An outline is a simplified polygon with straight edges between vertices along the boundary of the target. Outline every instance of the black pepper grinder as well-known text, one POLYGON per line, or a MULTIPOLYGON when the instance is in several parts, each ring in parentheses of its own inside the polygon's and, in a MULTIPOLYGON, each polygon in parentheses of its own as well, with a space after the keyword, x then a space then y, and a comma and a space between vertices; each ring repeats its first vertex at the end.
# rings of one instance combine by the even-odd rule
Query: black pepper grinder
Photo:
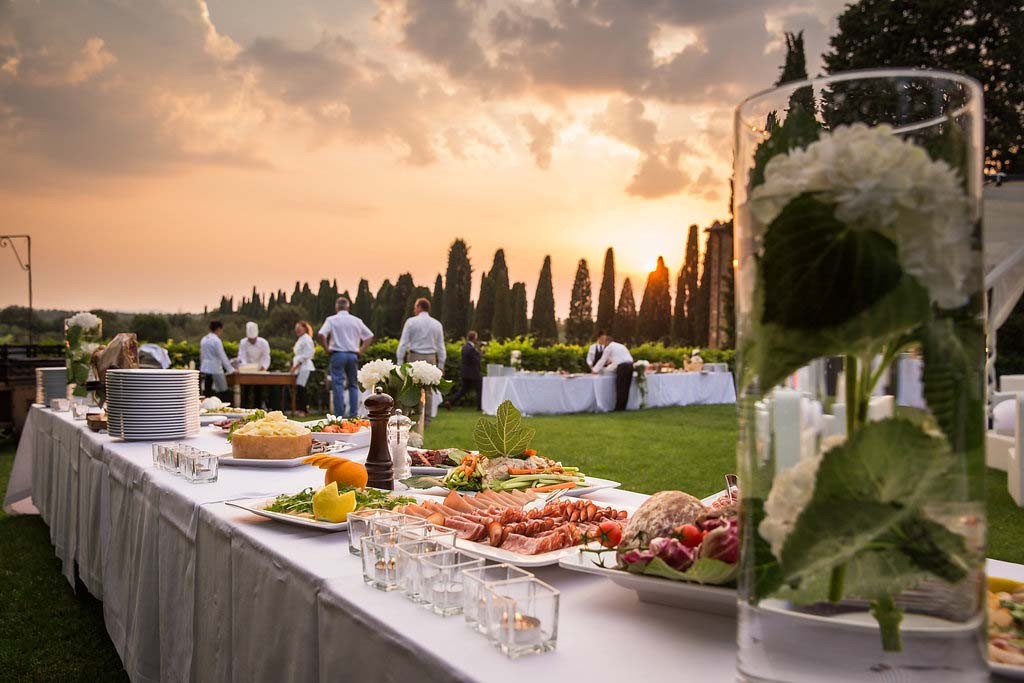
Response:
POLYGON ((372 395, 364 399, 371 425, 371 439, 366 464, 368 476, 367 486, 380 489, 393 490, 394 486, 393 464, 387 441, 387 433, 388 421, 392 414, 394 405, 394 399, 383 392, 381 388, 377 387, 372 395))

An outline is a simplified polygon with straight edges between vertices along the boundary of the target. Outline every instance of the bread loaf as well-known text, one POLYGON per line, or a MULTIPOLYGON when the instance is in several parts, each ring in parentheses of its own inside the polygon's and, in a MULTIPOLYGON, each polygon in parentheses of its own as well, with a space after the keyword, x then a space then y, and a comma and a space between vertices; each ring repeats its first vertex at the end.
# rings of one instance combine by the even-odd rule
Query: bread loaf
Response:
POLYGON ((655 494, 642 504, 630 518, 623 532, 621 548, 648 543, 652 538, 668 536, 670 531, 679 525, 693 522, 709 511, 699 499, 680 491, 662 491, 655 494))

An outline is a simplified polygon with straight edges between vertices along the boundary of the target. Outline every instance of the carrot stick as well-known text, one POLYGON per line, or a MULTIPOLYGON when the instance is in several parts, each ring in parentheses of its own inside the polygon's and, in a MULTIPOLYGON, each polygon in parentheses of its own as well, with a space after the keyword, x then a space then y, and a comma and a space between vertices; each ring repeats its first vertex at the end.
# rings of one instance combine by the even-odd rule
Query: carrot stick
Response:
POLYGON ((553 491, 561 489, 571 489, 577 486, 577 482, 563 482, 565 483, 554 484, 540 487, 530 488, 529 491, 536 493, 540 493, 553 491))

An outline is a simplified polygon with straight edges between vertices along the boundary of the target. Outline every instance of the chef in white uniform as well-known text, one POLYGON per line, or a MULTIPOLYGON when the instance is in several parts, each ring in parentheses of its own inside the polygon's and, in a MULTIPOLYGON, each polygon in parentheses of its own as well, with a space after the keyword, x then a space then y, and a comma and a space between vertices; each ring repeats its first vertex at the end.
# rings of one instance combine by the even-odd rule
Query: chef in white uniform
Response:
MULTIPOLYGON (((239 342, 237 358, 241 369, 249 369, 255 366, 255 370, 260 372, 268 370, 270 365, 270 347, 267 340, 259 336, 258 324, 251 321, 246 323, 246 337, 239 342)), ((261 407, 264 399, 263 392, 264 386, 242 386, 243 394, 243 407, 261 407), (250 401, 254 406, 249 406, 250 401)))
POLYGON ((306 389, 306 385, 310 374, 314 368, 313 358, 315 353, 315 344, 312 337, 313 330, 309 322, 299 320, 294 329, 297 339, 293 349, 293 360, 291 372, 296 375, 296 385, 297 413, 301 416, 306 416, 308 401, 306 389))
POLYGON ((203 377, 203 383, 204 395, 209 396, 225 393, 228 389, 225 374, 235 372, 225 351, 221 337, 224 327, 222 321, 214 320, 209 323, 209 333, 203 337, 200 343, 200 371, 203 377))

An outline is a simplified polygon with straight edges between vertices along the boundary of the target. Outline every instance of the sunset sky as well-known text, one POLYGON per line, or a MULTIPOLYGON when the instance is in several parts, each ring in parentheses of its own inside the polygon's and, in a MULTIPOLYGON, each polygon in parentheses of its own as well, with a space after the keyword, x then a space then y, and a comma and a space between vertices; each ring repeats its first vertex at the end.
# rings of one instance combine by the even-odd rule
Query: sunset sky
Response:
MULTIPOLYGON (((637 290, 660 253, 674 274, 682 263, 686 226, 727 217, 732 108, 743 96, 772 84, 783 58, 782 30, 805 30, 810 71, 815 74, 844 0, 518 0, 288 0, 0 0, 0 232, 32 234, 36 307, 199 312, 226 294, 293 288, 295 281, 332 278, 353 291, 362 276, 376 289, 383 278, 410 271, 418 283, 433 284, 453 237, 470 243, 476 284, 497 247, 505 247, 512 280, 525 280, 531 299, 544 254, 553 255, 557 312, 565 315, 577 259, 588 258, 596 291, 604 249, 615 247, 620 281, 630 275, 637 290)), ((27 302, 27 287, 11 252, 0 250, 0 305, 27 302)))

